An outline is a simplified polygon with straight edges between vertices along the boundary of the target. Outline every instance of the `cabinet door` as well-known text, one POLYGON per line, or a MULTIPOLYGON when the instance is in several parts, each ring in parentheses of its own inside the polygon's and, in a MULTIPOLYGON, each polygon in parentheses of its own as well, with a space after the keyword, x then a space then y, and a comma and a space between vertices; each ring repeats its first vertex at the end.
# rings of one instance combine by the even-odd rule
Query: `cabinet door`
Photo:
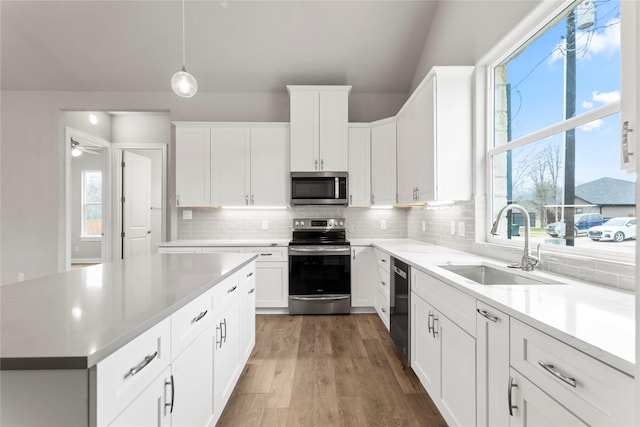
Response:
POLYGON ((240 348, 240 309, 241 307, 240 298, 234 298, 231 303, 218 318, 214 323, 213 327, 215 331, 214 352, 214 412, 216 421, 217 421, 232 393, 236 382, 240 375, 241 367, 239 350, 240 348))
POLYGON ((396 197, 397 193, 396 182, 396 122, 371 127, 371 193, 372 195, 371 206, 391 206, 396 204, 396 197))
POLYGON ((213 325, 197 339, 172 363, 173 386, 173 409, 171 416, 173 426, 206 426, 213 412, 213 349, 209 338, 213 325))
POLYGON ((434 308, 412 291, 411 300, 411 366, 417 375, 423 385, 435 402, 440 396, 441 373, 440 368, 440 335, 433 335, 433 322, 437 314, 434 308))
POLYGON ((251 171, 251 185, 250 204, 256 206, 287 206, 289 202, 289 130, 285 128, 251 128, 251 153, 250 157, 251 171))
POLYGON ((365 207, 369 207, 371 203, 371 131, 369 127, 349 127, 349 170, 349 206, 365 207))
MULTIPOLYGON (((435 81, 435 77, 427 82, 416 95, 415 101, 416 105, 416 115, 417 119, 415 156, 416 162, 411 166, 416 168, 417 190, 416 199, 420 202, 427 202, 435 200, 435 169, 436 165, 435 152, 435 81)), ((450 164, 442 167, 451 167, 454 165, 450 164)))
POLYGON ((110 427, 167 427, 171 425, 171 419, 170 408, 171 402, 170 379, 170 368, 167 368, 164 372, 153 381, 128 407, 109 424, 110 427))
POLYGON ((411 99, 403 108, 398 117, 398 142, 397 140, 398 152, 397 165, 398 171, 398 198, 400 204, 410 204, 416 202, 418 182, 418 168, 426 166, 419 164, 418 154, 417 111, 417 105, 415 99, 411 99))
POLYGON ((319 170, 319 155, 318 151, 319 143, 319 91, 290 91, 290 118, 291 140, 291 171, 314 171, 319 170))
POLYGON ((450 425, 469 426, 476 424, 476 409, 475 380, 476 376, 475 345, 475 339, 442 314, 437 313, 433 321, 436 334, 440 341, 441 363, 440 368, 441 372, 440 407, 443 416, 450 425))
POLYGON ((586 424, 516 371, 511 368, 511 382, 507 391, 507 398, 502 401, 506 402, 505 409, 509 412, 509 401, 512 406, 511 410, 513 415, 510 418, 510 426, 514 427, 543 426, 572 427, 584 427, 588 425, 586 424))
POLYGON ((255 263, 249 268, 244 268, 241 272, 244 277, 241 287, 241 305, 240 320, 241 324, 240 339, 240 345, 241 369, 246 363, 250 356, 255 344, 256 310, 256 276, 254 267, 255 263))
POLYGON ((210 128, 176 127, 176 186, 177 206, 211 206, 210 182, 211 178, 210 171, 211 166, 210 161, 210 128))
POLYGON ((320 170, 327 171, 348 171, 348 91, 320 91, 319 98, 319 150, 320 170))
POLYGON ((374 296, 374 292, 376 288, 376 274, 377 268, 374 259, 373 248, 369 246, 361 247, 352 246, 351 281, 351 289, 352 297, 351 301, 352 307, 371 307, 375 306, 374 296))
POLYGON ((477 359, 476 357, 477 423, 478 427, 509 426, 509 421, 508 411, 504 404, 504 389, 509 380, 509 316, 479 301, 477 302, 476 337, 477 359))
POLYGON ((250 145, 250 130, 234 128, 212 128, 211 133, 211 194, 212 204, 218 206, 245 206, 250 204, 250 159, 249 155, 250 145))
POLYGON ((257 284, 256 295, 256 306, 263 308, 284 308, 288 307, 288 262, 258 262, 256 265, 257 284))

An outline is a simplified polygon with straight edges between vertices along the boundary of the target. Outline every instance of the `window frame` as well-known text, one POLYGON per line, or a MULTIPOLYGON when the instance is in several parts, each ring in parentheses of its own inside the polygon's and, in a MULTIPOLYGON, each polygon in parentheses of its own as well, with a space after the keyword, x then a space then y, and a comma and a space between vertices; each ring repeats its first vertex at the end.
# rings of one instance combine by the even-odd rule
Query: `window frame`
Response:
MULTIPOLYGON (((477 152, 483 157, 484 175, 483 191, 485 199, 482 207, 478 206, 476 210, 480 220, 476 222, 478 230, 476 243, 489 245, 493 248, 522 248, 522 242, 503 239, 496 240, 489 232, 494 219, 493 194, 494 185, 493 162, 494 156, 535 142, 545 138, 586 124, 594 120, 620 112, 621 122, 625 114, 631 116, 626 110, 630 109, 620 99, 575 115, 575 116, 542 128, 498 146, 494 146, 495 130, 495 68, 515 54, 530 40, 542 31, 561 14, 574 7, 579 0, 565 0, 558 4, 541 4, 494 48, 478 65, 483 68, 483 77, 477 91, 478 96, 484 97, 484 115, 481 119, 485 127, 483 134, 485 141, 483 153, 477 152)), ((547 244, 542 247, 545 252, 562 256, 570 256, 628 263, 635 263, 636 253, 617 252, 547 244)), ((620 9, 621 19, 621 28, 635 26, 637 21, 635 9, 621 6, 624 0, 620 0, 621 5, 620 9)), ((621 51, 621 93, 626 82, 622 68, 631 64, 636 68, 636 64, 633 60, 623 64, 623 56, 621 51)), ((631 36, 628 31, 621 31, 621 46, 630 47, 624 39, 631 36)), ((630 86, 630 97, 636 97, 634 81, 630 86)))
MULTIPOLYGON (((93 205, 91 206, 100 205, 103 212, 104 208, 104 174, 102 170, 94 169, 83 169, 81 172, 81 213, 81 224, 80 237, 81 241, 100 241, 103 239, 103 235, 89 235, 85 233, 86 227, 86 218, 85 214, 87 205, 93 205), (92 202, 86 202, 86 186, 87 174, 97 173, 100 174, 102 186, 101 196, 102 202, 98 203, 92 202)), ((104 213, 101 220, 104 227, 104 213)))

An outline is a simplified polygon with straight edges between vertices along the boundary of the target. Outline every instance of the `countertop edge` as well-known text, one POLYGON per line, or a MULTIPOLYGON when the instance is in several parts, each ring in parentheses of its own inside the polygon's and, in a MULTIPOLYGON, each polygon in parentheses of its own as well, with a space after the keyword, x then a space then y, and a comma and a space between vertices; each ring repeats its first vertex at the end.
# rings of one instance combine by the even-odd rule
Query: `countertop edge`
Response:
POLYGON ((269 239, 247 240, 236 240, 238 241, 223 239, 212 239, 194 240, 185 239, 181 240, 176 240, 159 243, 157 247, 162 248, 189 247, 287 247, 289 242, 287 239, 269 239))

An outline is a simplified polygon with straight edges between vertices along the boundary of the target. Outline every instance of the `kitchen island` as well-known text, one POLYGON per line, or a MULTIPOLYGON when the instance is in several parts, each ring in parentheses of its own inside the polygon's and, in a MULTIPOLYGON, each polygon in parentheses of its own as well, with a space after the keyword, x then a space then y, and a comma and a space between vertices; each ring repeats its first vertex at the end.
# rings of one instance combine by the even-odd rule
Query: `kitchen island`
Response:
POLYGON ((254 284, 255 254, 226 253, 222 254, 153 254, 98 265, 1 287, 0 356, 2 403, 0 425, 126 425, 144 415, 172 417, 175 423, 183 413, 205 413, 202 425, 215 422, 227 400, 216 399, 213 381, 214 357, 220 351, 219 368, 229 373, 224 388, 233 388, 255 339, 251 326, 255 320, 254 284), (137 411, 134 401, 140 400, 161 376, 160 396, 168 411, 137 411), (173 406, 174 378, 184 397, 189 390, 210 396, 197 408, 184 407, 179 413, 173 406), (195 367, 193 374, 185 371, 181 382, 177 372, 189 365, 195 367))

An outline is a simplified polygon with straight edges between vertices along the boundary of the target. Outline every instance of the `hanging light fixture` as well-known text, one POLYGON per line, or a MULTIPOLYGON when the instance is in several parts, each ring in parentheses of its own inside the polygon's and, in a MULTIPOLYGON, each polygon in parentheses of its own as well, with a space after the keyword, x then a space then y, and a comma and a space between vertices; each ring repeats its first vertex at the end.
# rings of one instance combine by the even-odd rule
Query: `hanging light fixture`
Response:
POLYGON ((82 153, 81 149, 79 147, 79 142, 72 139, 71 140, 71 154, 73 157, 77 157, 81 155, 82 153))
POLYGON ((171 80, 171 85, 174 92, 179 96, 189 98, 196 94, 197 90, 197 81, 191 74, 186 71, 185 62, 185 0, 182 0, 182 41, 183 63, 181 70, 174 74, 171 80))

